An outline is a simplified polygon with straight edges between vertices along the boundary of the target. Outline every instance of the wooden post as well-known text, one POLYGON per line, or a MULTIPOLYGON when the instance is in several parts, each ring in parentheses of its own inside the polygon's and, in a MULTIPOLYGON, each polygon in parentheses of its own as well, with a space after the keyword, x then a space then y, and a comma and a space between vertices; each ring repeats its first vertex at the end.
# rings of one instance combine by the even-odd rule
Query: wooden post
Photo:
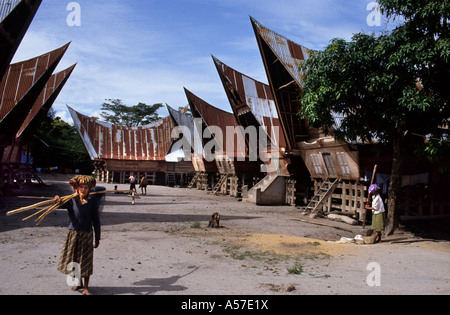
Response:
MULTIPOLYGON (((374 184, 375 180, 376 171, 377 169, 377 165, 375 165, 374 168, 373 172, 370 186, 374 184)), ((367 211, 368 210, 364 209, 363 220, 363 228, 365 228, 366 223, 367 211)), ((366 204, 369 205, 369 194, 367 198, 366 204)))

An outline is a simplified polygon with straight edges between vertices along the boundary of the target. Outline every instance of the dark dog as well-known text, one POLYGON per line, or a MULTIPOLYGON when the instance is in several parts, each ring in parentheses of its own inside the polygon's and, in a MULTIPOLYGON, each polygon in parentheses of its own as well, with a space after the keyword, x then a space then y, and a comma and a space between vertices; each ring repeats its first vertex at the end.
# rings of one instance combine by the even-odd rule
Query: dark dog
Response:
POLYGON ((220 228, 220 214, 216 212, 216 213, 213 214, 209 222, 208 228, 220 228))

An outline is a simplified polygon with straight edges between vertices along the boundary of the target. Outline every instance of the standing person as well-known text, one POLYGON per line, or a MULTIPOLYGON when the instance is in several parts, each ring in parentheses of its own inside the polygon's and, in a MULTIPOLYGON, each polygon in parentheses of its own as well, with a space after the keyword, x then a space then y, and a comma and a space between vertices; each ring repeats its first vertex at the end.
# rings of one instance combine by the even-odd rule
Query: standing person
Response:
POLYGON ((140 181, 141 194, 146 195, 147 189, 148 181, 146 177, 147 176, 143 176, 140 181))
POLYGON ((374 238, 374 242, 377 243, 381 242, 381 234, 385 227, 385 209, 383 201, 380 195, 380 188, 375 184, 369 187, 369 196, 372 196, 372 202, 371 206, 367 205, 366 208, 368 210, 372 210, 372 229, 375 233, 374 238))
POLYGON ((130 191, 132 192, 133 190, 136 191, 136 179, 133 172, 131 172, 130 175, 129 179, 130 183, 130 191))
MULTIPOLYGON (((70 274, 74 271, 70 268, 76 263, 79 267, 79 273, 74 276, 80 280, 79 286, 72 287, 73 292, 83 288, 82 295, 92 295, 89 291, 89 281, 90 277, 93 273, 93 258, 94 248, 99 247, 101 232, 99 214, 100 199, 95 196, 90 196, 90 192, 96 185, 96 181, 93 177, 80 175, 71 179, 69 182, 78 196, 66 203, 63 207, 68 210, 69 224, 69 229, 61 254, 57 270, 65 274, 70 274)), ((60 202, 60 196, 54 196, 55 202, 60 202)))

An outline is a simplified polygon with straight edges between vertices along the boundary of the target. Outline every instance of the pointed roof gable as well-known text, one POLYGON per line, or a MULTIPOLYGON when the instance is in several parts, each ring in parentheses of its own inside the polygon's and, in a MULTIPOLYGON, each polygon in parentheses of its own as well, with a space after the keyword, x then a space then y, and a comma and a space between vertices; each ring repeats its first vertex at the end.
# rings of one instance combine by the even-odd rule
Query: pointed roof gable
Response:
POLYGON ((251 17, 251 20, 255 33, 259 35, 267 44, 278 58, 279 60, 290 73, 300 87, 302 87, 302 75, 299 69, 301 62, 307 60, 312 53, 312 50, 293 42, 287 38, 267 28, 251 17))
POLYGON ((181 111, 178 111, 174 109, 168 105, 166 105, 166 106, 173 121, 175 127, 179 126, 182 127, 187 127, 189 130, 191 138, 190 140, 192 145, 194 142, 194 118, 188 115, 187 115, 181 111))
POLYGON ((263 26, 251 17, 251 20, 261 55, 268 79, 274 98, 283 133, 286 141, 286 146, 287 152, 291 152, 296 149, 297 143, 304 141, 310 138, 311 129, 306 121, 299 118, 298 113, 301 107, 300 100, 302 89, 302 75, 299 69, 299 65, 310 56, 311 50, 297 44, 263 26))
POLYGON ((38 127, 41 122, 45 117, 64 86, 72 73, 76 65, 76 64, 60 72, 53 75, 48 81, 45 87, 42 91, 22 125, 17 133, 16 138, 22 141, 27 141, 31 137, 38 127))
POLYGON ((43 0, 23 0, 19 1, 15 0, 13 1, 4 1, 0 8, 0 79, 2 78, 8 67, 35 15, 42 1, 43 0))
MULTIPOLYGON (((245 143, 242 133, 236 132, 237 141, 234 142, 234 149, 232 150, 226 145, 233 140, 227 138, 227 127, 231 127, 234 131, 239 125, 233 114, 229 113, 211 105, 195 95, 185 88, 185 93, 192 111, 194 118, 201 118, 207 127, 219 127, 223 135, 222 144, 218 138, 219 145, 223 151, 224 155, 225 153, 234 154, 230 157, 245 157, 248 152, 243 152, 237 147, 239 143, 245 143)), ((245 146, 245 151, 247 151, 247 146, 245 146)))
POLYGON ((70 43, 68 43, 60 48, 38 57, 17 63, 11 65, 0 82, 0 133, 5 138, 14 137, 47 83, 67 49, 70 43))
MULTIPOLYGON (((236 118, 240 124, 246 127, 253 124, 257 128, 260 126, 265 127, 270 136, 273 127, 281 127, 270 86, 247 76, 228 66, 213 56, 214 62, 236 118)), ((283 134, 279 132, 279 140, 275 144, 280 148, 286 148, 286 142, 283 134)))

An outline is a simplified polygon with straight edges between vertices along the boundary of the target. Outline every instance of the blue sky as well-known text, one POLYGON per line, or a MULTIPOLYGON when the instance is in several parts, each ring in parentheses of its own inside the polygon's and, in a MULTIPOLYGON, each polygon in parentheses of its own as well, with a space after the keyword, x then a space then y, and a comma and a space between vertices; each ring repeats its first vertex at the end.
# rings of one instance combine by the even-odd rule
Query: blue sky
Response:
MULTIPOLYGON (((79 0, 81 26, 68 26, 67 21, 69 0, 44 0, 12 62, 31 58, 72 42, 57 70, 61 70, 77 62, 77 67, 53 106, 54 111, 66 121, 71 122, 66 104, 86 115, 99 115, 101 104, 107 99, 118 98, 128 105, 135 105, 139 102, 150 104, 166 103, 175 108, 188 105, 183 89, 185 87, 214 106, 231 111, 228 101, 211 58, 211 54, 238 71, 263 82, 267 79, 249 17, 251 16, 267 27, 306 47, 319 50, 326 46, 332 38, 339 37, 350 41, 352 34, 360 32, 378 33, 386 29, 388 23, 384 18, 380 26, 369 26, 366 19, 371 12, 366 9, 371 0, 204 0, 136 0, 132 1, 114 0, 79 0)), ((158 113, 165 117, 168 111, 162 110, 158 113)))

